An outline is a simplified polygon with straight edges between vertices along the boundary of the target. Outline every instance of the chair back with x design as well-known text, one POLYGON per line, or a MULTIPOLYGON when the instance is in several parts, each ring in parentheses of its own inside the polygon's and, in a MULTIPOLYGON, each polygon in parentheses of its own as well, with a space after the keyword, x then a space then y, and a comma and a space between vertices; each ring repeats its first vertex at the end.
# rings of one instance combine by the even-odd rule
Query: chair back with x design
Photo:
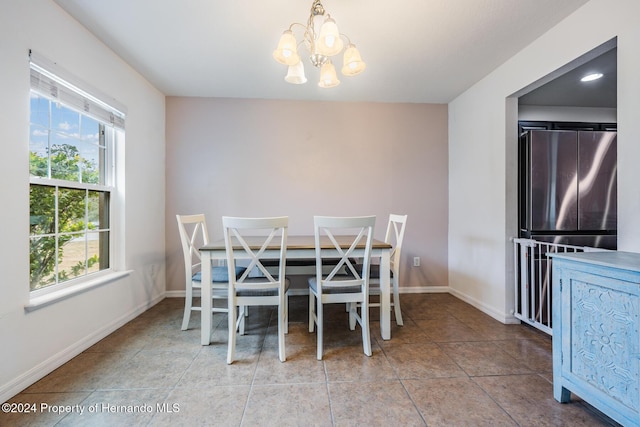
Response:
POLYGON ((228 317, 229 341, 227 362, 232 364, 235 354, 236 330, 243 336, 245 319, 244 308, 249 306, 266 305, 278 306, 279 357, 282 362, 286 361, 284 342, 284 335, 287 331, 287 295, 289 283, 285 276, 288 227, 288 217, 252 218, 222 217, 223 229, 230 280, 229 293, 229 313, 228 317), (277 274, 272 274, 263 263, 266 260, 278 262, 277 274), (238 266, 247 269, 237 276, 233 274, 238 266), (240 307, 240 314, 236 311, 240 307))

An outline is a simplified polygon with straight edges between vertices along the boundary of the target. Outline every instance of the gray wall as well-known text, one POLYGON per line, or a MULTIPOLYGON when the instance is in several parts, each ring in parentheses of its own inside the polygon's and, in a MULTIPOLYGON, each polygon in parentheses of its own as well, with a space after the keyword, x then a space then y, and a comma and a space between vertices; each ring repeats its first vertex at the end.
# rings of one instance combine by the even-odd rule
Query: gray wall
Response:
POLYGON ((253 216, 289 215, 290 219, 290 234, 313 234, 313 215, 377 215, 376 236, 383 239, 389 213, 409 214, 402 263, 401 287, 447 286, 447 201, 448 197, 447 168, 447 105, 279 101, 170 97, 166 100, 166 213, 167 291, 184 290, 183 267, 175 214, 206 213, 211 239, 221 238, 221 215, 253 216), (421 257, 422 267, 412 267, 413 256, 421 257))

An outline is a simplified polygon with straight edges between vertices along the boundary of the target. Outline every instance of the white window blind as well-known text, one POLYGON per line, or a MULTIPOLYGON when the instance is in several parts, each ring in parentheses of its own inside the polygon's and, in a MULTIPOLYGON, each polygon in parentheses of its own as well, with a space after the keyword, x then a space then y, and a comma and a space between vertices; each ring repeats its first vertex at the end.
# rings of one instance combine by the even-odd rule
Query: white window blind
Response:
POLYGON ((64 77, 65 73, 52 63, 30 52, 30 72, 31 90, 47 98, 57 100, 71 108, 90 116, 97 120, 106 124, 110 124, 119 129, 125 129, 125 113, 123 108, 115 106, 115 101, 108 102, 100 99, 97 91, 78 81, 70 81, 64 77))

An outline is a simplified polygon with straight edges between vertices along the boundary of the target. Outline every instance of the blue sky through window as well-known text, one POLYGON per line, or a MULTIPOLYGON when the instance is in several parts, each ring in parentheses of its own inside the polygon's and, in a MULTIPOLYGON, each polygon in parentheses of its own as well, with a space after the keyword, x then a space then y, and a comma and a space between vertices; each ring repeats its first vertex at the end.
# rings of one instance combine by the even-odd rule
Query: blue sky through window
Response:
POLYGON ((69 108, 59 103, 32 93, 30 99, 30 150, 41 157, 47 157, 50 147, 64 145, 64 144, 73 146, 77 149, 80 156, 99 168, 100 150, 104 150, 104 146, 99 146, 99 133, 100 123, 94 119, 69 108))

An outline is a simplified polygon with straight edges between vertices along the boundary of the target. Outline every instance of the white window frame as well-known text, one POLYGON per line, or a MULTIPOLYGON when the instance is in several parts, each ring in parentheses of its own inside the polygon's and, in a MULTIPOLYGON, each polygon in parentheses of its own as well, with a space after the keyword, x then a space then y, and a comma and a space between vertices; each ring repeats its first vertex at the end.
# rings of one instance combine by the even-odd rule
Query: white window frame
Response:
POLYGON ((110 158, 107 163, 108 169, 104 172, 108 176, 105 185, 79 183, 30 175, 30 184, 56 187, 83 189, 109 192, 109 267, 103 270, 87 274, 29 292, 29 301, 25 306, 25 311, 31 311, 126 276, 131 273, 125 269, 123 217, 124 213, 124 150, 125 134, 124 129, 126 110, 122 105, 89 86, 47 59, 30 52, 31 93, 59 102, 67 107, 104 124, 105 138, 111 138, 112 148, 106 152, 110 158), (51 87, 50 94, 43 91, 51 87), (34 69, 38 78, 34 81, 34 69))

